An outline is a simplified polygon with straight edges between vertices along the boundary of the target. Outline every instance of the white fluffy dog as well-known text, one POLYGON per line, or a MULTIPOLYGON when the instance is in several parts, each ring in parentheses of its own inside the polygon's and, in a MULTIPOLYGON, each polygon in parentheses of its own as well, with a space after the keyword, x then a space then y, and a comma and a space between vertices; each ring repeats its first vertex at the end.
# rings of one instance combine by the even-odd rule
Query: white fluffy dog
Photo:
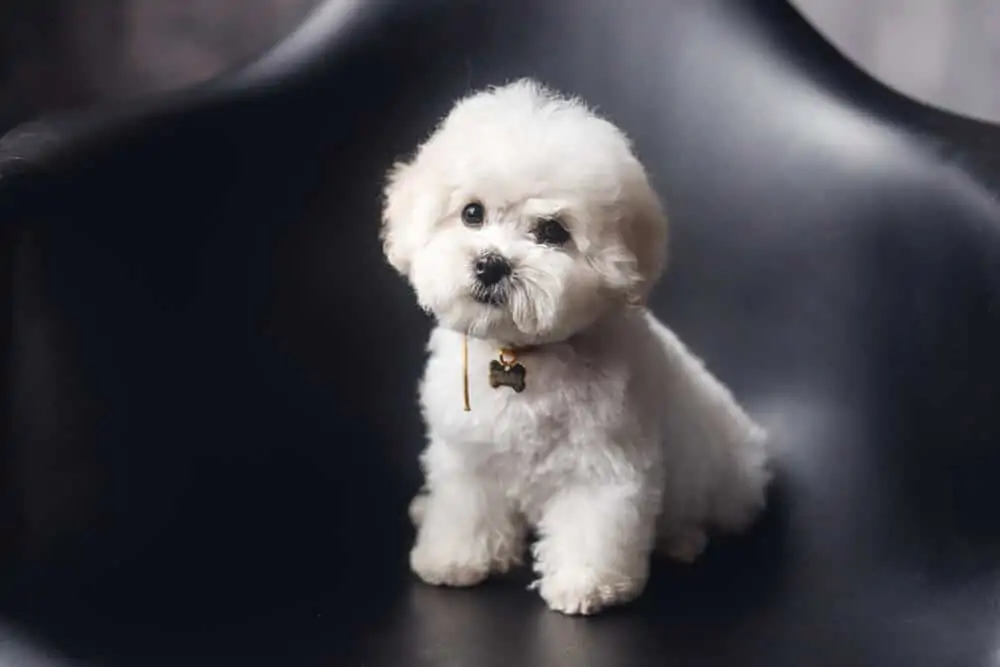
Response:
POLYGON ((385 192, 382 235, 387 260, 411 283, 421 306, 437 318, 419 397, 429 436, 422 460, 427 486, 410 507, 419 532, 410 557, 412 570, 429 584, 471 586, 520 562, 529 529, 538 536, 533 548, 536 588, 552 610, 583 615, 638 597, 647 582, 651 554, 656 546, 683 562, 695 559, 705 547, 709 530, 743 530, 763 507, 768 478, 763 431, 742 411, 726 388, 642 304, 665 265, 667 223, 659 201, 623 132, 575 99, 565 98, 528 79, 461 99, 411 160, 392 167, 385 192))

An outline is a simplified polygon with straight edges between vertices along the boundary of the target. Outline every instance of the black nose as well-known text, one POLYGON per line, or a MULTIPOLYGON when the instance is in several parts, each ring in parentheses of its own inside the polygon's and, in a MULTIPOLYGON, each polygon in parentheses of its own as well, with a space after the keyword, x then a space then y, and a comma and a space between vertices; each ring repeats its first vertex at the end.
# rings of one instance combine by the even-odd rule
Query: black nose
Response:
POLYGON ((477 258, 474 264, 474 269, 477 280, 482 284, 488 286, 494 285, 510 274, 511 270, 509 262, 501 256, 495 253, 488 253, 477 258))

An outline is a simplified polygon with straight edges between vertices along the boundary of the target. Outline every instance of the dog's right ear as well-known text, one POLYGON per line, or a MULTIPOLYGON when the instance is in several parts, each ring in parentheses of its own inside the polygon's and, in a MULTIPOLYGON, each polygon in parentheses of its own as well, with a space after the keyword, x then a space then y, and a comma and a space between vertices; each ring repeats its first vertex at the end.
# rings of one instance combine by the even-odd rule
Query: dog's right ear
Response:
POLYGON ((401 274, 408 275, 413 256, 427 235, 427 219, 433 220, 433 208, 434 204, 428 184, 422 184, 414 162, 400 162, 394 164, 387 174, 387 179, 383 194, 383 204, 380 236, 383 244, 383 251, 390 264, 401 274))

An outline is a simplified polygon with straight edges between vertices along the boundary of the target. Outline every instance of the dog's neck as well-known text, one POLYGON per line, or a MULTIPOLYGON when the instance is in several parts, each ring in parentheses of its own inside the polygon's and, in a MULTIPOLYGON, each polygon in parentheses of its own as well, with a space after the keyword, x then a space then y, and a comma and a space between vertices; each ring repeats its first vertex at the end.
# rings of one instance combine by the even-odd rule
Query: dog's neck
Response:
POLYGON ((608 336, 610 330, 632 311, 633 307, 611 308, 587 327, 564 338, 525 343, 520 344, 493 338, 469 336, 469 341, 492 348, 498 354, 502 352, 517 356, 521 358, 543 354, 552 349, 559 348, 585 349, 592 346, 608 336))
MULTIPOLYGON (((496 354, 489 364, 489 383, 495 389, 510 389, 518 393, 525 391, 530 380, 529 376, 532 358, 547 353, 549 349, 559 348, 564 350, 568 347, 577 355, 586 357, 598 351, 602 345, 602 341, 607 341, 612 337, 609 330, 621 325, 623 319, 630 317, 630 309, 614 309, 604 314, 588 327, 566 338, 554 341, 522 345, 513 345, 497 340, 482 338, 473 339, 477 344, 492 347, 496 354)), ((466 335, 463 337, 462 354, 463 376, 463 402, 465 412, 471 411, 470 400, 469 377, 470 368, 469 355, 470 336, 466 335)))

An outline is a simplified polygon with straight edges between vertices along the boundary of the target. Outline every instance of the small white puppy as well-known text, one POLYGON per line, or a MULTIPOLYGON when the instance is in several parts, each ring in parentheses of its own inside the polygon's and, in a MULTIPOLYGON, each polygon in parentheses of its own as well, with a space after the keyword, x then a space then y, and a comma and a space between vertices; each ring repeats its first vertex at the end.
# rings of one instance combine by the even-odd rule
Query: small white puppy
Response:
POLYGON ((422 459, 427 485, 410 508, 419 532, 410 559, 412 570, 429 584, 471 586, 520 562, 529 529, 538 536, 533 548, 536 588, 552 610, 583 615, 636 598, 645 587, 654 546, 683 561, 693 561, 705 547, 709 530, 743 530, 763 507, 768 476, 762 431, 741 409, 726 388, 642 304, 665 265, 667 222, 659 201, 623 132, 576 100, 563 97, 528 79, 474 94, 458 102, 412 159, 392 167, 385 192, 382 233, 387 260, 410 281, 421 305, 437 319, 419 395, 428 436, 422 459))

